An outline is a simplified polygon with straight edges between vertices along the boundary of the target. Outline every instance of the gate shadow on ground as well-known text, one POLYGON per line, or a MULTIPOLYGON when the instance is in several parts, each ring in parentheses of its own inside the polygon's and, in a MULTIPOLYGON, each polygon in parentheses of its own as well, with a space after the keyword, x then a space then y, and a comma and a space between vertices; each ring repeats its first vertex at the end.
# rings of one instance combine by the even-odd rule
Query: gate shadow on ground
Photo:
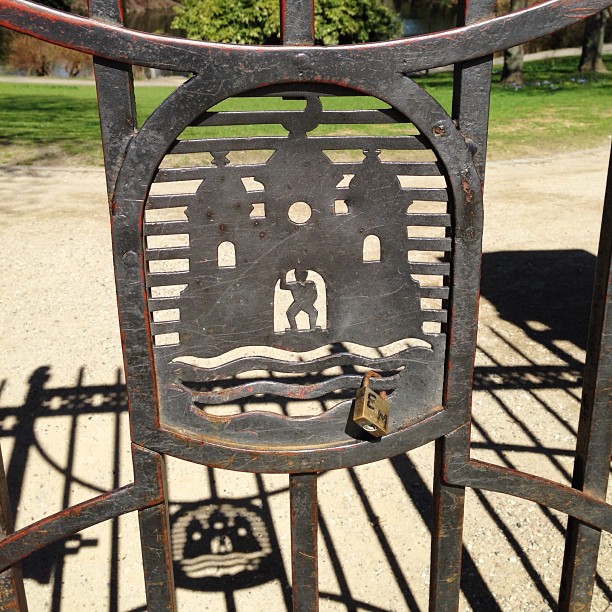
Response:
MULTIPOLYGON (((502 251, 483 254, 481 294, 495 306, 501 318, 521 328, 528 336, 553 352, 559 351, 555 344, 559 341, 567 341, 585 350, 586 344, 594 279, 596 256, 584 250, 554 250, 550 251, 502 251)), ((564 352, 560 357, 566 362, 571 356, 564 352)))
MULTIPOLYGON (((475 369, 475 390, 484 390, 493 398, 502 413, 512 414, 500 391, 522 388, 570 434, 576 431, 556 406, 549 405, 534 391, 542 389, 559 389, 569 394, 574 402, 580 389, 582 364, 562 347, 565 340, 580 348, 585 348, 595 257, 583 251, 493 252, 484 256, 482 292, 507 322, 511 323, 563 361, 560 366, 541 365, 524 353, 514 340, 493 329, 499 340, 525 359, 529 365, 503 366, 489 347, 479 346, 493 364, 475 369)), ((266 491, 261 476, 256 476, 259 495, 239 500, 219 498, 215 489, 215 470, 208 469, 211 497, 198 503, 182 503, 170 500, 174 544, 184 546, 187 540, 198 543, 175 562, 177 588, 224 592, 227 610, 236 610, 235 590, 273 580, 279 581, 287 609, 290 609, 290 583, 283 566, 269 504, 271 497, 287 491, 266 491), (212 525, 218 528, 214 537, 204 531, 212 525), (209 571, 222 565, 225 571, 209 571)), ((63 478, 63 505, 70 505, 70 489, 76 482, 90 488, 94 495, 101 491, 79 480, 73 471, 79 419, 102 414, 115 415, 114 486, 119 486, 120 460, 118 433, 120 415, 128 409, 120 372, 114 385, 84 385, 81 370, 73 387, 50 388, 51 367, 45 366, 34 371, 29 380, 29 390, 23 406, 0 408, 0 418, 4 426, 0 436, 14 438, 14 450, 7 467, 7 479, 13 508, 19 507, 30 454, 36 450, 63 478), (36 421, 57 415, 70 418, 67 465, 57 465, 36 438, 36 421)), ((77 534, 35 554, 23 563, 24 576, 52 586, 51 611, 60 611, 66 557, 78 554, 83 547, 98 546, 98 542, 77 534)), ((532 444, 496 443, 492 426, 475 420, 474 427, 484 441, 473 443, 474 448, 492 450, 504 466, 515 467, 507 452, 540 453, 570 481, 571 475, 558 459, 574 453, 562 448, 543 448, 528 424, 518 423, 532 444)), ((390 541, 354 469, 348 469, 349 479, 389 566, 385 570, 397 584, 408 610, 418 610, 414 593, 391 546, 390 541)), ((321 599, 345 604, 347 610, 387 612, 389 608, 360 601, 353 595, 334 540, 334 534, 322 508, 319 519, 320 530, 341 593, 321 592, 321 599)), ((410 500, 427 527, 431 529, 432 493, 407 454, 389 460, 403 487, 406 499, 410 500)), ((462 590, 471 608, 482 610, 501 609, 470 553, 463 548, 462 590)), ((481 492, 477 492, 478 500, 506 538, 542 597, 554 608, 555 594, 551 593, 510 529, 481 492)), ((108 593, 99 595, 111 612, 119 610, 118 583, 120 564, 117 542, 118 520, 112 525, 111 570, 108 593)), ((540 511, 563 534, 565 526, 545 507, 540 511)), ((596 583, 612 599, 612 593, 599 575, 596 583)))

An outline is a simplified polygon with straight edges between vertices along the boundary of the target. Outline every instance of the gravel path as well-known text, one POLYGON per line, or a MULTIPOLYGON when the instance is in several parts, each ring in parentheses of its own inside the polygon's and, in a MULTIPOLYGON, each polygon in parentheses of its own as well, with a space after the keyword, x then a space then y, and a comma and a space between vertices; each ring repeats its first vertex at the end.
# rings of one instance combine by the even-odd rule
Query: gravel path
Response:
MULTIPOLYGON (((126 417, 121 399, 121 358, 116 315, 103 173, 95 169, 0 167, 0 229, 5 261, 0 283, 2 330, 0 414, 2 418, 2 449, 18 506, 18 526, 131 479, 126 417)), ((609 150, 599 149, 543 158, 490 163, 487 176, 484 272, 474 406, 474 456, 567 483, 571 471, 588 308, 609 150)), ((426 607, 432 451, 431 445, 395 459, 351 470, 327 473, 320 477, 322 610, 396 611, 426 607)), ((548 610, 558 592, 565 518, 527 502, 469 491, 467 503, 462 610, 548 610)), ((92 528, 46 556, 33 557, 24 567, 31 610, 145 610, 136 519, 130 516, 92 528)), ((227 503, 248 505, 263 516, 272 547, 279 543, 283 560, 273 559, 273 570, 263 583, 236 591, 229 579, 203 594, 183 577, 178 580, 180 610, 243 610, 249 612, 283 610, 288 571, 288 497, 285 477, 214 472, 171 460, 168 467, 173 512, 184 515, 190 505, 215 495, 227 503)), ((608 610, 612 575, 612 537, 603 538, 593 611, 608 610)))

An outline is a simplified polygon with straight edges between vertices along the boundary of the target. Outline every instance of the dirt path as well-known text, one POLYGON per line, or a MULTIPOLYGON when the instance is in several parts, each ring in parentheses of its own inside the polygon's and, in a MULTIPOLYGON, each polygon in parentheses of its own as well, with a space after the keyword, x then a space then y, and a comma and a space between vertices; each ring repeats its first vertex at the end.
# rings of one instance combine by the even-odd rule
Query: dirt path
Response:
MULTIPOLYGON (((19 527, 49 512, 130 480, 128 434, 116 371, 121 367, 103 173, 95 169, 2 167, 0 171, 0 233, 4 255, 0 298, 3 335, 0 356, 2 447, 11 482, 17 486, 19 527), (91 410, 75 418, 70 406, 88 406, 91 410), (72 438, 74 457, 67 451, 72 438)), ((580 391, 580 364, 584 357, 586 323, 609 150, 599 149, 545 158, 490 163, 487 175, 483 289, 474 407, 474 456, 565 482, 570 474, 580 391)), ((426 606, 432 448, 428 446, 388 462, 322 475, 320 496, 322 520, 321 567, 322 610, 359 609, 392 611, 426 606)), ((526 502, 470 492, 466 514, 463 609, 546 610, 557 595, 563 541, 560 527, 566 520, 526 502)), ((122 611, 135 610, 144 603, 135 517, 127 516, 117 523, 97 526, 46 558, 36 558, 24 566, 31 610, 48 610, 61 601, 61 610, 105 610, 109 599, 122 611)), ((184 512, 188 505, 211 496, 246 499, 264 514, 270 541, 281 545, 283 561, 262 584, 235 591, 229 582, 206 594, 179 580, 181 610, 224 610, 228 602, 248 612, 283 610, 283 588, 288 570, 287 494, 285 477, 220 473, 170 460, 169 473, 173 511, 184 512)), ((594 610, 608 610, 612 571, 612 537, 604 536, 594 610)))

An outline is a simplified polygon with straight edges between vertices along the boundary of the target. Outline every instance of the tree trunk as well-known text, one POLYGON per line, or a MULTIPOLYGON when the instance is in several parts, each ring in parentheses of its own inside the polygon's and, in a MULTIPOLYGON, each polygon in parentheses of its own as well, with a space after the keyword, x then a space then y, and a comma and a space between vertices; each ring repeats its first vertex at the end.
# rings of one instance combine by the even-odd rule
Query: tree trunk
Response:
POLYGON ((523 46, 519 45, 508 49, 504 51, 504 63, 501 78, 501 83, 508 85, 523 85, 524 81, 523 74, 523 65, 524 55, 523 46))
POLYGON ((605 10, 586 19, 582 45, 582 52, 579 67, 580 72, 606 72, 607 70, 602 60, 605 29, 609 12, 606 8, 605 10))
MULTIPOLYGON (((524 81, 523 76, 523 65, 524 53, 523 46, 521 45, 504 50, 504 63, 501 78, 501 83, 507 85, 523 85, 524 81)), ((527 0, 510 0, 510 12, 514 12, 525 8, 527 4, 527 0)))

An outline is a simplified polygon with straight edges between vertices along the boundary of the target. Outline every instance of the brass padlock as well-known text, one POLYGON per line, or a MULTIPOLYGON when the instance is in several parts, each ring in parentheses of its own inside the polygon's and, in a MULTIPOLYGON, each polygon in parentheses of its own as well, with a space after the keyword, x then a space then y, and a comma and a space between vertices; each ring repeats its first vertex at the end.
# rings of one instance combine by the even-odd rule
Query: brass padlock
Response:
POLYGON ((369 434, 375 437, 380 437, 389 433, 389 419, 390 405, 386 398, 386 392, 383 391, 379 394, 369 388, 369 381, 372 376, 379 377, 381 375, 371 370, 364 377, 362 386, 357 393, 354 405, 353 418, 353 422, 369 434))

